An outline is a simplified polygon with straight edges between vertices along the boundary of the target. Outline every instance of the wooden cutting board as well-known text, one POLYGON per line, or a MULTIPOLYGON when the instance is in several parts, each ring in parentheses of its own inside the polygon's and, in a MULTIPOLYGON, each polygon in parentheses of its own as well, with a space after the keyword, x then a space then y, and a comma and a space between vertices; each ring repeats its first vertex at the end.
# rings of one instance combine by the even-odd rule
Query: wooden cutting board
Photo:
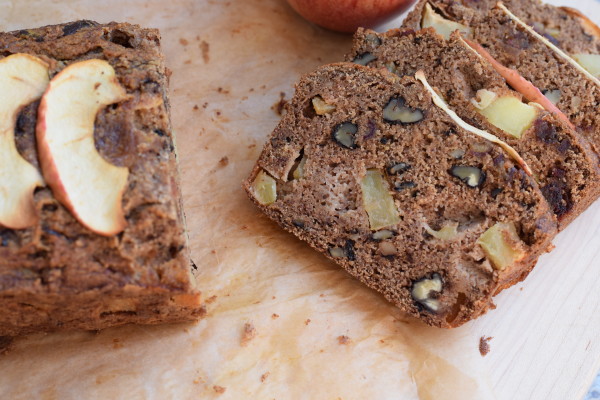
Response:
MULTIPOLYGON (((600 202, 593 206, 555 240, 556 250, 542 258, 539 265, 525 282, 500 294, 497 310, 452 332, 427 329, 399 317, 376 295, 356 283, 261 216, 244 197, 239 186, 279 118, 275 110, 281 98, 290 99, 297 77, 323 63, 339 61, 350 46, 351 38, 321 30, 304 22, 281 0, 173 0, 168 2, 132 0, 89 1, 0 0, 0 30, 12 30, 79 19, 128 21, 162 29, 164 50, 173 73, 171 80, 173 120, 179 146, 184 198, 194 261, 202 268, 206 297, 212 297, 208 318, 191 327, 134 327, 113 329, 96 336, 81 333, 38 336, 17 342, 14 351, 0 359, 0 398, 272 398, 275 392, 260 388, 264 381, 278 379, 283 385, 278 398, 360 398, 360 390, 341 393, 319 389, 319 396, 309 397, 311 380, 318 378, 306 370, 323 368, 330 358, 318 358, 309 348, 334 358, 350 368, 375 350, 386 354, 387 364, 356 365, 356 370, 367 371, 349 379, 361 387, 382 385, 375 398, 458 398, 462 392, 477 393, 488 375, 498 399, 582 399, 600 365, 600 262, 600 202), (238 331, 232 332, 230 326, 248 320, 258 329, 255 340, 277 350, 267 356, 254 354, 249 344, 240 355, 230 355, 224 343, 237 340, 238 331), (213 374, 202 359, 229 359, 232 371, 213 374), (289 367, 289 376, 267 371, 268 358, 279 359, 289 367), (482 360, 476 350, 480 336, 491 337, 491 352, 482 360), (237 392, 234 384, 241 381, 241 373, 256 375, 256 385, 237 392), (401 392, 394 384, 408 378, 418 384, 415 393, 401 392), (298 379, 307 388, 303 396, 285 392, 286 378, 291 388, 298 379), (309 303, 304 287, 315 287, 323 303, 309 303), (295 327, 284 336, 273 320, 295 327), (449 359, 469 370, 469 378, 461 375, 449 359), (215 343, 206 343, 193 335, 201 331, 215 343), (301 328, 285 320, 287 314, 302 322, 301 328), (151 387, 154 382, 166 391, 159 397, 151 387), (97 359, 82 361, 84 353, 97 354, 97 359), (337 342, 342 337, 351 338, 348 347, 337 342), (156 368, 159 353, 167 367, 156 368), (26 371, 21 379, 10 374, 15 370, 26 371), (65 377, 65 371, 82 371, 76 376, 65 377), (309 329, 318 330, 309 337, 304 331, 309 329), (399 358, 408 353, 408 365, 399 358), (448 386, 436 389, 436 380, 448 386), (398 375, 385 375, 397 367, 398 375), (270 296, 256 296, 254 289, 270 296), (219 393, 221 381, 227 391, 219 393), (358 320, 366 329, 355 326, 358 320)), ((598 15, 598 2, 587 0, 568 4, 586 8, 598 15)))

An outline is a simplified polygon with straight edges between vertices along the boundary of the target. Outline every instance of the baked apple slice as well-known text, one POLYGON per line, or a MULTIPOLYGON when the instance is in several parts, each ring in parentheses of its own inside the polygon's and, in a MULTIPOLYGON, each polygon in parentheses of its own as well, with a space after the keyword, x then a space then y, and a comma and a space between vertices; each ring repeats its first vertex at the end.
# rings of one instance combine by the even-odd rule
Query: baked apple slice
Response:
POLYGON ((35 224, 38 219, 33 198, 33 192, 35 187, 44 185, 42 177, 35 167, 25 160, 17 150, 15 140, 15 128, 18 115, 23 107, 41 97, 48 85, 49 79, 48 65, 39 58, 26 54, 14 54, 0 60, 0 126, 0 192, 0 225, 13 229, 23 229, 35 224))
POLYGON ((74 216, 80 223, 96 233, 108 236, 114 235, 122 231, 126 225, 122 204, 122 198, 128 179, 128 169, 110 164, 97 152, 94 142, 94 124, 98 112, 108 105, 126 100, 127 96, 125 89, 117 82, 114 69, 105 61, 94 59, 71 64, 51 80, 48 88, 42 99, 38 113, 37 134, 38 150, 44 176, 55 196, 74 216))

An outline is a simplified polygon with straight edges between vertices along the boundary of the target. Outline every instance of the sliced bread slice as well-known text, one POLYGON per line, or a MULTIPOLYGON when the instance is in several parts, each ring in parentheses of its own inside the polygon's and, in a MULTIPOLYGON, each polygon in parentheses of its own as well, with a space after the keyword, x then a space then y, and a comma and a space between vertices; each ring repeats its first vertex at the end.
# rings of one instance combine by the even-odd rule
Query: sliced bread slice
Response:
POLYGON ((380 292, 393 304, 431 325, 442 327, 455 327, 486 312, 493 305, 491 297, 504 288, 524 279, 540 255, 550 249, 552 239, 557 231, 556 219, 537 184, 517 155, 478 136, 495 137, 469 126, 453 114, 431 88, 410 77, 399 78, 390 73, 347 63, 324 66, 301 79, 285 115, 268 140, 254 169, 243 185, 249 196, 266 215, 335 262, 366 285, 380 292), (461 159, 455 156, 458 151, 465 151, 461 159))

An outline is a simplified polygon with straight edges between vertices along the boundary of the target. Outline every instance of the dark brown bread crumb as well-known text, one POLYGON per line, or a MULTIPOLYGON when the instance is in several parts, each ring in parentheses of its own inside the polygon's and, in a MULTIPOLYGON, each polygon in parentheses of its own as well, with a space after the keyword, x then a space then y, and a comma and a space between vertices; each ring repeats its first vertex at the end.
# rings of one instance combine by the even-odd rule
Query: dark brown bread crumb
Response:
POLYGON ((408 30, 392 30, 382 34, 360 28, 355 35, 354 48, 346 59, 353 60, 360 54, 371 54, 373 59, 367 66, 375 68, 389 68, 400 76, 413 74, 418 69, 424 70, 432 85, 437 88, 452 108, 463 119, 499 137, 515 148, 522 156, 535 173, 543 193, 558 217, 561 230, 565 227, 590 205, 600 194, 600 187, 594 184, 600 180, 600 172, 598 158, 584 138, 554 115, 547 112, 540 112, 531 127, 518 139, 493 125, 477 111, 472 103, 480 89, 490 90, 499 95, 510 95, 521 99, 521 94, 512 91, 501 76, 485 61, 479 57, 455 34, 447 41, 430 29, 420 31, 408 30))
MULTIPOLYGON (((12 336, 34 332, 76 328, 94 330, 127 323, 154 323, 192 320, 203 314, 190 268, 178 183, 175 149, 168 112, 167 73, 160 47, 159 31, 128 24, 113 23, 101 25, 91 21, 79 21, 72 23, 0 34, 1 57, 17 53, 30 53, 48 62, 52 77, 72 62, 90 59, 107 60, 114 68, 120 83, 131 97, 128 101, 108 107, 98 114, 95 126, 96 146, 101 155, 111 163, 130 168, 129 185, 124 195, 123 206, 128 224, 125 231, 114 237, 101 237, 84 228, 53 196, 47 187, 36 191, 35 200, 41 219, 37 226, 23 230, 0 229, 0 335, 12 336)), ((36 166, 35 125, 37 103, 25 108, 19 117, 18 146, 22 155, 36 166)))
POLYGON ((346 345, 350 343, 351 343, 351 339, 348 336, 344 335, 340 335, 342 336, 338 336, 337 340, 340 345, 346 345))
POLYGON ((489 353, 490 349, 489 341, 494 338, 492 337, 483 337, 483 335, 480 339, 479 344, 479 350, 482 357, 486 356, 489 353))
POLYGON ((281 92, 279 101, 274 104, 271 108, 278 114, 276 115, 283 115, 285 108, 286 105, 288 101, 285 98, 286 94, 285 92, 281 92))
POLYGON ((556 232, 556 220, 535 181, 524 173, 500 148, 464 130, 433 104, 431 98, 420 83, 409 77, 400 78, 370 68, 344 63, 324 67, 302 78, 286 114, 267 142, 256 166, 244 186, 249 195, 266 215, 331 259, 368 286, 379 291, 393 304, 432 325, 444 327, 454 327, 480 315, 493 306, 491 299, 497 292, 525 278, 539 256, 547 250, 556 232), (521 259, 502 271, 494 268, 477 242, 482 234, 500 221, 512 223, 524 250, 521 259), (363 199, 362 183, 369 170, 379 174, 399 215, 383 229, 372 229, 363 199), (457 162, 451 155, 455 149, 467 149, 459 164, 476 168, 484 178, 471 185, 470 181, 454 177, 451 172, 457 162), (433 237, 425 228, 425 224, 437 231, 451 221, 457 222, 457 233, 449 241, 433 237), (413 298, 415 286, 423 287, 423 280, 435 280, 441 289, 426 291, 429 302, 413 298), (260 177, 276 185, 276 197, 263 197, 254 186, 260 177), (493 195, 492 190, 502 187, 502 193, 493 195), (486 152, 471 151, 486 145, 486 152))

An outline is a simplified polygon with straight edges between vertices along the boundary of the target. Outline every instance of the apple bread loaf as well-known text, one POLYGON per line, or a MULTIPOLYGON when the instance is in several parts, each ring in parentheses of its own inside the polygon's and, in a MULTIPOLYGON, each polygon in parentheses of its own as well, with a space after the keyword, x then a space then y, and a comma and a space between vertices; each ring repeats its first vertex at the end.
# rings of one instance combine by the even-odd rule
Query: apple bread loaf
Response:
POLYGON ((466 124, 448 109, 439 97, 432 103, 433 90, 425 85, 426 78, 418 74, 423 83, 411 77, 400 78, 387 72, 348 63, 328 65, 302 78, 282 120, 268 140, 256 166, 243 185, 249 196, 268 217, 338 264, 366 285, 380 292, 393 304, 431 325, 442 327, 455 327, 486 312, 492 305, 492 295, 526 277, 541 254, 548 251, 557 229, 556 219, 534 179, 527 174, 528 168, 516 153, 504 144, 494 144, 481 137, 493 137, 466 124))
POLYGON ((63 329, 95 330, 127 323, 149 324, 192 320, 202 314, 201 299, 192 274, 180 194, 174 139, 169 119, 168 74, 161 51, 159 31, 128 24, 114 23, 102 25, 88 20, 0 34, 0 85, 4 85, 0 111, 3 117, 1 152, 10 155, 0 168, 0 305, 0 337, 63 329), (21 95, 35 87, 28 97, 21 95))
MULTIPOLYGON (((412 75, 419 69, 423 70, 430 79, 431 83, 459 116, 471 124, 495 135, 515 148, 532 169, 542 191, 557 217, 561 230, 600 196, 600 173, 598 158, 584 138, 556 115, 526 102, 522 94, 510 88, 502 76, 487 62, 471 49, 456 32, 446 40, 431 28, 419 31, 407 30, 392 30, 381 34, 361 28, 356 32, 353 49, 347 57, 348 61, 369 59, 368 66, 376 68, 386 68, 399 76, 412 75)), ((521 87, 524 92, 535 88, 521 87)))
POLYGON ((460 2, 454 2, 446 7, 437 8, 439 2, 422 0, 404 22, 403 27, 414 29, 425 27, 432 27, 441 33, 459 29, 478 44, 478 51, 483 55, 490 55, 499 63, 497 70, 510 73, 509 69, 515 70, 524 78, 550 97, 578 130, 589 141, 596 154, 600 149, 600 114, 597 109, 600 102, 600 80, 584 68, 571 57, 553 44, 545 37, 523 22, 501 3, 484 15, 480 15, 473 9, 462 6, 460 2))

